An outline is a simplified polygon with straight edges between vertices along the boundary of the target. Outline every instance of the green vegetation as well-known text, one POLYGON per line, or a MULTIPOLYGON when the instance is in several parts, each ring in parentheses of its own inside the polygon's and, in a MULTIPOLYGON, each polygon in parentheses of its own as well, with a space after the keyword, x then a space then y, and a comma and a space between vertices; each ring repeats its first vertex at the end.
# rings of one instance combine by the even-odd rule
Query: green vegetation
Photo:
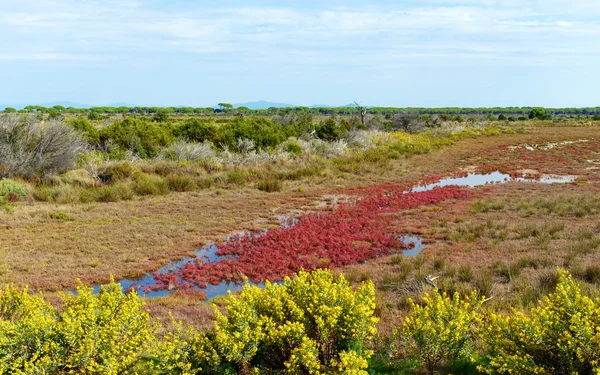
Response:
POLYGON ((0 373, 21 374, 39 373, 50 374, 190 374, 261 374, 348 373, 366 375, 367 361, 371 353, 365 346, 375 332, 374 304, 375 296, 373 283, 365 283, 355 291, 342 276, 335 277, 328 271, 316 271, 311 274, 303 272, 279 285, 268 283, 264 290, 247 284, 239 296, 231 295, 225 299, 226 316, 215 306, 215 332, 201 333, 173 321, 173 329, 160 338, 156 335, 160 327, 150 323, 150 317, 142 299, 134 293, 123 294, 118 284, 112 283, 102 287, 96 296, 91 288, 79 287, 76 296, 65 294, 61 308, 55 309, 41 297, 8 286, 0 295, 0 373))
POLYGON ((39 296, 30 295, 26 290, 20 291, 8 286, 0 295, 0 372, 4 374, 29 374, 33 373, 56 374, 81 373, 92 374, 122 374, 128 371, 142 359, 143 351, 152 336, 149 324, 149 313, 144 309, 143 302, 134 294, 122 294, 119 284, 112 284, 103 287, 99 295, 93 295, 91 289, 79 287, 77 296, 64 296, 62 308, 58 311, 39 296))
MULTIPOLYGON (((156 107, 102 107, 80 108, 56 106, 49 108, 37 105, 29 105, 18 112, 24 113, 70 115, 87 115, 95 118, 101 115, 118 115, 125 114, 132 115, 157 116, 162 122, 166 116, 185 116, 244 115, 273 116, 277 115, 284 116, 306 114, 327 116, 336 115, 361 115, 363 110, 366 115, 392 115, 409 111, 421 114, 436 115, 472 115, 485 116, 492 115, 496 116, 501 115, 517 117, 529 116, 532 110, 538 109, 531 107, 499 107, 477 108, 444 107, 440 108, 421 108, 369 107, 325 107, 321 108, 295 107, 279 108, 273 107, 266 109, 251 110, 245 107, 234 108, 231 103, 219 103, 217 109, 210 107, 195 108, 191 107, 168 107, 164 108, 156 107)), ((555 116, 591 116, 600 114, 600 107, 589 107, 587 108, 541 108, 542 110, 555 116)), ((18 111, 11 107, 3 109, 5 113, 13 113, 18 111)))
POLYGON ((486 345, 488 353, 478 368, 483 372, 489 374, 573 374, 591 374, 600 372, 600 301, 595 301, 583 295, 581 289, 567 272, 559 272, 559 282, 554 293, 544 298, 538 306, 527 313, 516 311, 511 315, 506 317, 494 314, 487 317, 481 327, 481 338, 486 345))
POLYGON ((477 309, 481 306, 483 299, 478 297, 475 291, 462 300, 457 292, 451 299, 445 294, 439 293, 437 289, 431 294, 426 294, 423 298, 424 306, 416 305, 413 301, 409 300, 412 311, 412 315, 406 318, 403 325, 403 332, 410 338, 413 354, 421 359, 429 374, 433 374, 436 369, 443 363, 451 363, 461 359, 468 359, 474 352, 472 345, 476 327, 480 319, 477 309))
POLYGON ((600 214, 600 195, 595 193, 585 194, 586 195, 576 194, 563 195, 541 198, 523 198, 519 199, 493 198, 480 200, 476 200, 472 207, 472 212, 483 212, 513 210, 521 213, 525 215, 556 215, 562 217, 582 217, 600 214))
POLYGON ((164 147, 169 146, 175 139, 168 123, 158 123, 132 118, 125 118, 124 120, 116 122, 101 130, 99 134, 100 141, 105 143, 109 142, 117 146, 122 150, 129 150, 134 152, 142 158, 154 156, 164 147))
POLYGON ((246 286, 239 297, 229 297, 227 304, 227 315, 221 314, 219 310, 215 310, 218 347, 228 361, 233 361, 244 374, 250 371, 263 371, 267 373, 330 373, 334 372, 345 373, 366 374, 367 360, 371 354, 364 346, 374 333, 377 319, 373 317, 375 306, 375 292, 372 282, 364 283, 355 292, 342 275, 334 278, 330 271, 320 270, 310 274, 301 272, 292 279, 286 279, 282 286, 268 283, 264 289, 246 286))
POLYGON ((318 270, 310 274, 302 272, 280 285, 267 283, 264 289, 247 284, 239 295, 230 295, 223 300, 224 311, 215 306, 214 331, 199 332, 174 320, 167 331, 158 324, 152 324, 143 300, 134 293, 124 294, 118 284, 104 285, 96 296, 91 288, 79 287, 76 295, 63 295, 61 307, 56 308, 44 301, 43 297, 8 286, 0 294, 0 373, 21 374, 37 373, 52 374, 82 373, 91 374, 287 374, 366 374, 407 373, 412 369, 424 368, 428 373, 474 373, 474 368, 489 374, 531 373, 574 374, 592 374, 600 370, 600 301, 585 296, 576 281, 565 271, 558 271, 554 291, 527 312, 515 310, 505 316, 485 308, 485 300, 472 291, 462 298, 457 292, 451 297, 435 289, 424 295, 418 304, 410 301, 410 314, 391 340, 382 344, 397 354, 385 360, 378 354, 373 357, 375 326, 375 288, 369 280, 354 290, 343 276, 334 277, 330 271, 318 270), (398 355, 405 360, 393 359, 398 355))
POLYGON ((530 111, 529 116, 530 119, 547 120, 551 120, 553 116, 549 113, 545 113, 547 112, 542 108, 535 108, 530 111))
MULTIPOLYGON (((325 374, 520 373, 588 374, 598 370, 598 303, 600 236, 600 197, 594 192, 597 140, 589 118, 567 122, 579 126, 567 139, 587 141, 550 150, 523 150, 510 145, 564 140, 559 120, 546 120, 550 110, 508 114, 492 112, 474 116, 459 111, 435 114, 411 111, 358 115, 353 107, 345 109, 348 114, 294 110, 267 117, 223 103, 217 112, 167 109, 114 114, 97 110, 71 116, 68 109, 33 110, 28 114, 9 113, 0 117, 0 161, 0 235, 18 256, 6 251, 0 259, 0 277, 23 286, 27 281, 38 290, 60 290, 79 274, 92 283, 113 272, 123 278, 142 274, 203 241, 243 228, 255 230, 275 222, 271 217, 298 209, 312 210, 311 202, 326 189, 350 189, 374 184, 379 197, 388 192, 389 184, 407 184, 473 165, 495 166, 516 160, 521 168, 549 171, 537 165, 544 156, 561 167, 560 172, 581 175, 575 184, 564 186, 506 184, 469 190, 467 198, 383 213, 393 235, 418 234, 431 244, 423 254, 411 259, 400 255, 347 266, 339 278, 328 271, 305 273, 262 289, 247 285, 241 293, 217 299, 218 309, 206 313, 196 290, 182 288, 164 298, 149 300, 122 293, 117 283, 105 286, 98 296, 82 286, 76 296, 32 295, 10 286, 0 297, 0 373, 93 374, 325 374), (170 311, 187 322, 157 322, 170 311), (510 135, 524 128, 540 126, 527 134, 510 135), (478 199, 502 192, 508 197, 478 199), (446 147, 464 139, 461 149, 446 147), (106 206, 92 202, 127 202, 106 206), (566 156, 577 160, 564 167, 566 156), (445 148, 429 158, 423 155, 445 148), (515 120, 534 113, 533 119, 515 120), (555 268, 566 267, 572 276, 555 268), (140 232, 145 238, 133 241, 140 232)), ((332 262, 332 257, 298 258, 299 264, 332 262)), ((298 242, 282 242, 281 248, 294 253, 298 242)), ((372 244, 355 241, 348 246, 350 250, 372 244)))
POLYGON ((14 202, 27 199, 28 193, 27 188, 24 184, 17 182, 13 180, 4 178, 5 179, 0 179, 0 196, 8 201, 14 202))
MULTIPOLYGON (((311 116, 296 116, 283 122, 270 118, 252 117, 179 119, 167 116, 148 119, 141 117, 127 117, 102 125, 78 116, 63 123, 56 120, 39 120, 34 115, 0 115, 0 130, 11 143, 0 149, 7 154, 0 161, 0 176, 25 178, 32 187, 31 195, 35 200, 59 203, 115 202, 153 195, 165 195, 171 191, 184 192, 213 187, 231 187, 252 184, 262 191, 275 192, 284 189, 283 181, 303 180, 326 174, 366 174, 373 170, 390 171, 393 159, 428 153, 464 138, 514 132, 512 128, 486 124, 461 125, 457 130, 452 124, 434 128, 422 128, 418 135, 395 131, 357 130, 363 125, 354 118, 330 117, 321 121, 314 121, 311 116), (41 147, 30 148, 24 144, 36 140, 41 147)), ((418 116, 402 118, 402 129, 413 131, 424 124, 418 116)), ((392 118, 384 128, 394 129, 392 118)))

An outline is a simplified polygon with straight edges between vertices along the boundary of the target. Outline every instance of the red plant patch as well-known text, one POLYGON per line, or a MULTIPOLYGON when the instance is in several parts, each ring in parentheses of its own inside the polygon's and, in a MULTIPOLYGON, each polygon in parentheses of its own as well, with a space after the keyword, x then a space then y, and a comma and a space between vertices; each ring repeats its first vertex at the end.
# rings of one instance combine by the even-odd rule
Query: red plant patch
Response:
POLYGON ((146 287, 146 291, 153 291, 177 288, 205 288, 208 283, 216 285, 224 281, 240 283, 246 276, 251 281, 257 283, 265 280, 278 281, 303 269, 309 271, 319 268, 330 268, 365 262, 378 257, 396 253, 408 247, 390 234, 390 226, 393 216, 386 214, 430 204, 435 204, 445 200, 464 198, 469 194, 466 189, 455 186, 434 189, 430 191, 404 194, 406 187, 399 185, 385 185, 362 190, 354 202, 341 203, 336 211, 310 213, 300 218, 295 224, 272 229, 261 235, 246 234, 238 236, 217 245, 217 255, 221 257, 220 261, 208 262, 199 259, 167 274, 154 274, 156 285, 146 287))

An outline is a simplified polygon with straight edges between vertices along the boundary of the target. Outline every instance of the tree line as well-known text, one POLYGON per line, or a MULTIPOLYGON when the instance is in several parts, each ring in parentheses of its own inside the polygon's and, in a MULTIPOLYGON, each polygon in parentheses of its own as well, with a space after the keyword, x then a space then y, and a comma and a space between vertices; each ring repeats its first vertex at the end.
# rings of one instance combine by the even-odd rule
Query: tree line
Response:
POLYGON ((479 108, 459 107, 442 107, 438 108, 410 107, 403 108, 397 107, 317 107, 313 108, 301 106, 280 108, 272 107, 265 109, 251 109, 247 107, 235 107, 228 103, 220 103, 214 107, 159 107, 137 106, 132 107, 124 106, 115 107, 105 106, 99 106, 87 108, 66 107, 59 105, 48 107, 37 105, 30 105, 18 110, 11 107, 4 108, 4 113, 34 113, 54 115, 70 114, 77 115, 89 115, 93 120, 95 116, 120 114, 131 115, 153 115, 160 114, 186 116, 203 116, 223 114, 227 115, 284 116, 298 114, 325 115, 347 115, 366 114, 391 116, 395 114, 406 112, 415 112, 422 115, 477 115, 486 116, 490 115, 521 116, 527 116, 533 111, 539 109, 553 116, 600 116, 600 107, 566 108, 518 107, 483 107, 479 108))

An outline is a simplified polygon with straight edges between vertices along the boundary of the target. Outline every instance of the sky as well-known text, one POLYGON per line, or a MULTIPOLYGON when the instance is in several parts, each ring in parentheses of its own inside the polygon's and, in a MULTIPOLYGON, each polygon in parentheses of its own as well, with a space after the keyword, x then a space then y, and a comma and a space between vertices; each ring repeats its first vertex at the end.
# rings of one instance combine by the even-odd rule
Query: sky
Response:
POLYGON ((600 0, 502 0, 351 1, 321 0, 286 1, 236 0, 223 2, 171 0, 136 1, 132 0, 0 0, 0 106, 66 101, 95 105, 118 103, 160 106, 211 106, 219 102, 239 103, 260 100, 306 105, 318 104, 341 105, 356 101, 368 106, 423 107, 535 106, 558 107, 600 106, 600 0))

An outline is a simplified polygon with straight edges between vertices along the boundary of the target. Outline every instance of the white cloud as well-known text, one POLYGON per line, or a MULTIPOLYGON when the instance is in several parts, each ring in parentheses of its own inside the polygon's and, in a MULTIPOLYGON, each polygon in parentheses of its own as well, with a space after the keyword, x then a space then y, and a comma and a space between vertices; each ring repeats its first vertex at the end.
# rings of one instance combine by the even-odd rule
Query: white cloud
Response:
POLYGON ((165 8, 153 8, 141 2, 55 0, 51 1, 31 0, 27 12, 21 9, 15 0, 0 5, 0 33, 6 36, 0 60, 100 60, 120 56, 124 58, 143 58, 148 54, 212 54, 216 56, 235 54, 241 58, 289 60, 287 56, 297 59, 299 55, 309 63, 319 60, 382 63, 394 62, 404 55, 405 60, 426 60, 436 58, 474 63, 500 59, 510 64, 544 63, 549 64, 565 64, 583 54, 591 58, 600 58, 600 24, 594 19, 600 19, 600 5, 581 0, 565 1, 554 0, 456 1, 432 0, 421 2, 419 6, 407 7, 391 3, 351 10, 347 8, 320 6, 297 8, 282 6, 276 7, 208 8, 199 6, 183 9, 172 6, 165 8))

